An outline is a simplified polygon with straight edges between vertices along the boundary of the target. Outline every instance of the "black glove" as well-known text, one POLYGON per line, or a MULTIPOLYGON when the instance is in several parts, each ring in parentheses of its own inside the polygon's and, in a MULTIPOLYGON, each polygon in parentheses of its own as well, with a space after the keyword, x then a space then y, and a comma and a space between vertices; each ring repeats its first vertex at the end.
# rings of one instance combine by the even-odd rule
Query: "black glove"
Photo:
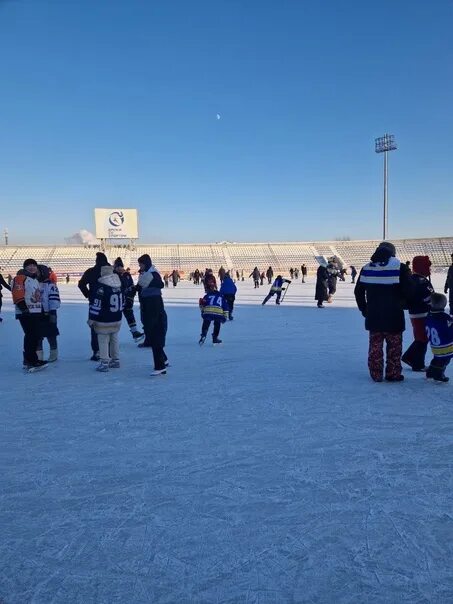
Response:
POLYGON ((21 300, 17 305, 18 309, 20 310, 22 314, 29 314, 29 310, 24 300, 21 300))
POLYGON ((56 324, 57 322, 57 317, 56 313, 50 313, 49 318, 49 322, 52 324, 56 324))

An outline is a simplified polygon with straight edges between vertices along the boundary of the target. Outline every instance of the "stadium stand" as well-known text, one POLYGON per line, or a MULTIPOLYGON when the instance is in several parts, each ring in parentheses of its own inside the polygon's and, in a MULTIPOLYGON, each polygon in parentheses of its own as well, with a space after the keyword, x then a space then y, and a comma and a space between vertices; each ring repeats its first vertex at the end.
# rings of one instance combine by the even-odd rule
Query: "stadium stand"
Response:
MULTIPOLYGON (((290 267, 295 267, 305 263, 310 271, 317 270, 316 256, 338 256, 346 266, 354 265, 359 268, 367 262, 380 240, 367 240, 365 241, 338 241, 271 243, 232 243, 226 242, 214 244, 174 244, 138 245, 132 248, 124 245, 107 247, 106 253, 112 264, 117 256, 122 256, 125 267, 130 266, 134 274, 137 269, 137 258, 147 252, 161 272, 169 272, 175 269, 187 274, 198 268, 202 270, 208 267, 216 271, 222 264, 225 268, 242 271, 248 275, 256 265, 263 272, 271 265, 275 271, 287 274, 290 267)), ((31 257, 50 266, 60 277, 68 274, 75 279, 94 263, 95 253, 100 250, 98 246, 73 246, 0 246, 0 266, 4 274, 15 274, 22 266, 24 259, 31 257)), ((435 270, 450 266, 453 249, 453 237, 446 238, 392 240, 396 247, 398 256, 402 261, 412 260, 415 255, 429 255, 435 270)))

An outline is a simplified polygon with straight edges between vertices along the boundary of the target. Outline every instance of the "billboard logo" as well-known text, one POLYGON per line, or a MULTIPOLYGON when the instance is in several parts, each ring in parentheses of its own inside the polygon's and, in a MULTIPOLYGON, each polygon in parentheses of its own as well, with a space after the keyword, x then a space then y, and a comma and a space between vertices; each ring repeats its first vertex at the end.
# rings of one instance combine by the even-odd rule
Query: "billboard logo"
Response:
POLYGON ((110 214, 108 219, 110 224, 114 227, 119 227, 124 223, 125 219, 123 212, 119 211, 115 211, 110 214))

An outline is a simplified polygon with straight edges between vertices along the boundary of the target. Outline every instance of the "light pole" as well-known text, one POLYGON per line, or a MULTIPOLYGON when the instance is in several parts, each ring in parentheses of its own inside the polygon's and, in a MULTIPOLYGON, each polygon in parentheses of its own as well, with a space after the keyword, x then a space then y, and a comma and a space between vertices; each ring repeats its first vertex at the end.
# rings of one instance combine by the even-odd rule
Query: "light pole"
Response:
POLYGON ((4 235, 5 245, 8 246, 8 234, 9 236, 8 230, 6 227, 4 230, 4 235))
POLYGON ((384 136, 375 139, 375 153, 384 153, 384 199, 383 222, 383 240, 387 240, 388 230, 388 156, 388 152, 397 149, 394 135, 386 134, 384 136))

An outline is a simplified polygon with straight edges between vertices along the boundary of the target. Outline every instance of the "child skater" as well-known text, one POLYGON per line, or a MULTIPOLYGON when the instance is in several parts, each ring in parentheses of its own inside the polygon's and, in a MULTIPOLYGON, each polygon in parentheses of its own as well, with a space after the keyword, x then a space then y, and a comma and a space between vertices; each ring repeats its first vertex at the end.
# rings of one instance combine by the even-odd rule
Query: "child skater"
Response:
POLYGON ((268 294, 263 301, 261 305, 265 305, 268 300, 276 294, 277 296, 276 300, 276 304, 279 305, 282 292, 283 283, 291 283, 291 280, 285 279, 279 274, 274 281, 270 290, 268 294))
POLYGON ((233 320, 233 313, 235 298, 237 292, 237 288, 235 284, 231 278, 229 271, 225 273, 219 292, 226 301, 228 305, 229 309, 229 321, 233 320))
POLYGON ((124 306, 124 298, 120 278, 115 272, 114 274, 112 265, 101 266, 101 275, 96 283, 94 296, 89 309, 89 326, 93 328, 98 337, 100 357, 100 363, 96 369, 98 372, 108 372, 110 368, 120 368, 119 353, 119 332, 121 325, 122 313, 124 306))
POLYGON ((426 377, 441 382, 448 382, 449 378, 445 376, 445 369, 453 356, 453 318, 444 311, 447 304, 447 299, 444 294, 434 293, 431 297, 431 309, 426 320, 426 331, 430 341, 432 352, 434 356, 426 372, 426 377))
POLYGON ((229 306, 227 302, 216 289, 215 285, 211 283, 207 292, 204 297, 199 300, 199 304, 203 321, 201 336, 199 341, 200 347, 205 341, 212 320, 214 324, 212 337, 214 345, 223 343, 218 336, 219 336, 221 324, 225 322, 229 314, 229 306))
POLYGON ((42 265, 38 265, 38 278, 41 295, 42 311, 43 309, 41 336, 37 348, 38 359, 43 362, 43 341, 45 337, 49 344, 50 352, 48 360, 49 363, 57 361, 58 357, 58 353, 57 336, 59 336, 59 331, 57 325, 57 311, 60 307, 60 297, 58 287, 55 282, 51 280, 51 272, 48 266, 42 265))

